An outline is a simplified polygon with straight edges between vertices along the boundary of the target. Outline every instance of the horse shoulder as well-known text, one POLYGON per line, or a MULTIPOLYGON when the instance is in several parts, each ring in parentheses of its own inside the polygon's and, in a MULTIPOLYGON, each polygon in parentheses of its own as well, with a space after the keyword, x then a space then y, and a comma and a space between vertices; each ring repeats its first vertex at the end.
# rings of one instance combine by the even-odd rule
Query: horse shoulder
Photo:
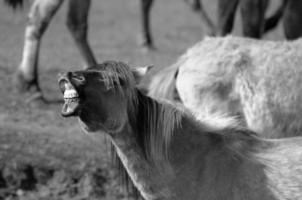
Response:
POLYGON ((251 50, 249 55, 251 62, 250 66, 244 73, 240 73, 236 78, 236 93, 240 95, 240 99, 244 112, 245 118, 249 127, 258 132, 264 132, 266 137, 277 137, 281 134, 282 135, 297 134, 297 130, 301 130, 301 114, 298 110, 302 109, 300 105, 302 98, 301 92, 302 70, 300 66, 302 62, 302 54, 298 53, 302 51, 302 46, 297 42, 266 42, 263 44, 255 45, 251 50))

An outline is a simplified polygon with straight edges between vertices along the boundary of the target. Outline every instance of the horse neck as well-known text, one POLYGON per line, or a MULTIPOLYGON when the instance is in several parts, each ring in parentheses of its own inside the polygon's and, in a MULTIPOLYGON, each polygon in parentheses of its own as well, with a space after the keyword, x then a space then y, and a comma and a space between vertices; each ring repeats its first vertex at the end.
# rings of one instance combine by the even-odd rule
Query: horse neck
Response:
MULTIPOLYGON (((168 149, 168 162, 162 160, 162 156, 154 159, 157 163, 153 164, 146 155, 145 149, 148 145, 142 146, 137 137, 138 134, 144 135, 150 133, 138 133, 133 129, 133 125, 127 124, 121 132, 113 135, 112 140, 118 155, 135 186, 146 200, 155 199, 179 200, 188 199, 206 199, 210 200, 219 199, 245 199, 249 200, 260 199, 271 199, 264 196, 268 194, 265 188, 264 182, 266 179, 263 171, 263 167, 256 159, 252 158, 252 152, 249 152, 249 147, 254 145, 244 140, 233 138, 227 138, 228 142, 221 133, 210 133, 215 131, 196 121, 189 115, 183 115, 181 119, 181 126, 174 129, 168 149)), ((143 123, 139 119, 137 123, 143 123)), ((165 134, 164 131, 157 134, 165 134)), ((157 101, 152 103, 160 104, 157 101)))
POLYGON ((146 200, 153 199, 177 199, 171 188, 171 183, 174 177, 170 166, 167 162, 165 152, 165 143, 163 140, 167 141, 169 137, 162 137, 167 132, 172 132, 172 129, 163 126, 171 123, 171 127, 178 123, 177 118, 173 115, 174 111, 170 106, 166 113, 161 109, 164 107, 157 102, 139 93, 138 94, 138 98, 134 101, 139 104, 131 107, 137 109, 136 111, 129 111, 129 121, 119 133, 112 134, 111 138, 116 150, 116 152, 134 185, 146 200), (170 116, 171 118, 161 120, 164 115, 170 116))
POLYGON ((143 151, 139 144, 137 143, 137 139, 134 134, 130 126, 127 126, 123 131, 115 136, 111 137, 114 146, 117 154, 132 181, 134 185, 140 193, 146 200, 161 199, 175 199, 172 194, 168 187, 166 180, 169 173, 163 173, 159 172, 157 168, 148 161, 147 160, 143 151), (165 174, 165 176, 162 175, 165 174))

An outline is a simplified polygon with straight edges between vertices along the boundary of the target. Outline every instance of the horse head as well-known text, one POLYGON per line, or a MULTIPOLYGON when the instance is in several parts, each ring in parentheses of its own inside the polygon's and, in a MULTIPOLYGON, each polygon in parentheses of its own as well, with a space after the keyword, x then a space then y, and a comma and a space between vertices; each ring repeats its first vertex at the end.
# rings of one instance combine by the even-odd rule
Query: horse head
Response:
POLYGON ((64 97, 64 104, 61 113, 63 117, 78 116, 85 130, 89 132, 104 131, 108 133, 112 133, 123 128, 127 121, 127 112, 128 108, 135 99, 135 95, 132 94, 136 91, 136 86, 147 70, 144 68, 133 69, 129 70, 127 65, 121 62, 108 61, 82 71, 68 72, 59 76, 59 84, 64 97))

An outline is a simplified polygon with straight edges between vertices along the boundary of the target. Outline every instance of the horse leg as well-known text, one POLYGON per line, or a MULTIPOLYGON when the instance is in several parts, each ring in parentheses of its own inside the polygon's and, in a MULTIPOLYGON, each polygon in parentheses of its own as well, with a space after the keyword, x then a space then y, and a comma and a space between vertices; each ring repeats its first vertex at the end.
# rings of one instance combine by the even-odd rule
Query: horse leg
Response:
POLYGON ((283 0, 283 1, 278 8, 271 16, 266 19, 265 18, 264 33, 265 33, 269 31, 270 31, 276 27, 277 27, 278 24, 280 20, 283 16, 283 15, 287 0, 283 0))
POLYGON ((202 6, 200 1, 202 0, 194 0, 192 4, 192 9, 196 11, 200 10, 202 6))
POLYGON ((150 49, 153 49, 153 41, 150 29, 150 12, 153 2, 153 0, 141 0, 141 16, 142 30, 143 38, 142 45, 150 49))
POLYGON ((23 51, 22 60, 20 65, 17 71, 15 81, 16 85, 20 91, 28 91, 39 95, 36 97, 41 97, 41 91, 38 82, 38 69, 39 51, 41 38, 53 16, 57 10, 60 6, 63 0, 35 0, 32 5, 29 12, 28 17, 28 22, 25 31, 25 41, 23 51))
POLYGON ((85 67, 96 65, 96 60, 90 47, 87 40, 87 33, 88 25, 87 21, 89 12, 90 4, 91 0, 70 0, 69 3, 68 7, 67 22, 67 26, 72 35, 79 50, 83 58, 85 63, 85 67))
POLYGON ((302 1, 300 0, 288 0, 284 11, 283 24, 285 36, 288 39, 293 40, 291 39, 296 39, 302 36, 302 28, 301 24, 302 20, 302 12, 301 14, 302 6, 302 1))
POLYGON ((192 9, 193 11, 198 12, 199 16, 200 14, 201 19, 206 25, 209 30, 209 35, 215 35, 215 26, 211 19, 210 18, 207 14, 205 10, 201 1, 202 0, 193 0, 192 2, 188 0, 184 0, 184 2, 188 4, 192 9))
POLYGON ((268 0, 242 0, 241 3, 241 14, 242 18, 243 34, 245 36, 255 38, 261 38, 264 31, 265 17, 265 12, 268 4, 268 0))
POLYGON ((198 0, 196 0, 194 1, 195 5, 198 5, 199 11, 200 16, 204 23, 205 23, 209 30, 209 35, 216 35, 215 30, 216 29, 214 24, 210 18, 207 14, 204 8, 202 3, 198 0))
POLYGON ((224 36, 228 34, 232 31, 234 22, 234 18, 236 11, 237 5, 238 7, 239 0, 218 0, 218 10, 217 8, 218 14, 218 21, 217 25, 216 34, 218 36, 224 36))

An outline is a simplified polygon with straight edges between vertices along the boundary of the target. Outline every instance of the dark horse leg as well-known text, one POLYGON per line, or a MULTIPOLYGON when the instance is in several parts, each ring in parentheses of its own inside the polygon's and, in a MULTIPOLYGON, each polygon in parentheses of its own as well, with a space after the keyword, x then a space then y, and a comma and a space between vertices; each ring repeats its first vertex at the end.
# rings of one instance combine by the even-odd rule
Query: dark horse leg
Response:
POLYGON ((265 33, 275 28, 278 24, 281 18, 283 17, 284 9, 286 5, 287 0, 283 0, 283 1, 274 13, 266 19, 265 20, 264 33, 265 33))
POLYGON ((245 36, 255 38, 260 38, 264 31, 264 26, 265 22, 264 18, 266 9, 268 4, 268 0, 218 0, 218 23, 216 33, 216 35, 220 36, 224 36, 228 34, 232 31, 233 27, 234 19, 237 7, 240 2, 242 20, 243 34, 245 36))
POLYGON ((285 35, 286 38, 289 39, 297 39, 297 38, 302 36, 302 1, 300 0, 286 0, 286 5, 284 9, 283 24, 285 35))
POLYGON ((214 24, 210 18, 207 14, 207 13, 204 8, 202 2, 202 0, 184 0, 184 2, 188 4, 192 9, 192 10, 196 12, 200 15, 201 19, 206 25, 208 30, 208 34, 210 35, 214 35, 216 34, 215 32, 216 28, 214 24))
POLYGON ((218 23, 217 24, 216 35, 219 36, 224 36, 228 34, 232 31, 234 22, 234 19, 239 0, 218 0, 217 3, 218 3, 217 14, 218 14, 217 19, 218 23))
POLYGON ((192 9, 196 11, 201 10, 202 5, 200 1, 202 0, 193 0, 191 7, 192 9))
POLYGON ((23 51, 22 60, 20 65, 17 71, 15 81, 19 90, 22 91, 28 91, 32 93, 38 97, 42 97, 40 89, 38 82, 38 72, 37 74, 38 66, 39 54, 40 42, 44 32, 47 28, 49 23, 59 7, 64 0, 35 0, 32 5, 29 12, 27 25, 25 31, 25 41, 23 51))
POLYGON ((268 4, 268 0, 241 0, 241 5, 240 3, 241 9, 242 22, 243 30, 243 35, 248 37, 257 38, 261 38, 263 34, 264 30, 265 20, 265 12, 267 8, 268 4))
POLYGON ((83 58, 85 63, 85 67, 87 67, 92 66, 96 64, 96 60, 90 47, 87 40, 88 18, 89 11, 90 5, 91 0, 69 0, 67 19, 67 26, 72 35, 79 50, 83 58))
POLYGON ((150 49, 152 49, 154 48, 153 43, 153 41, 150 29, 150 12, 153 2, 153 0, 141 0, 141 14, 142 30, 143 38, 142 45, 150 49))

